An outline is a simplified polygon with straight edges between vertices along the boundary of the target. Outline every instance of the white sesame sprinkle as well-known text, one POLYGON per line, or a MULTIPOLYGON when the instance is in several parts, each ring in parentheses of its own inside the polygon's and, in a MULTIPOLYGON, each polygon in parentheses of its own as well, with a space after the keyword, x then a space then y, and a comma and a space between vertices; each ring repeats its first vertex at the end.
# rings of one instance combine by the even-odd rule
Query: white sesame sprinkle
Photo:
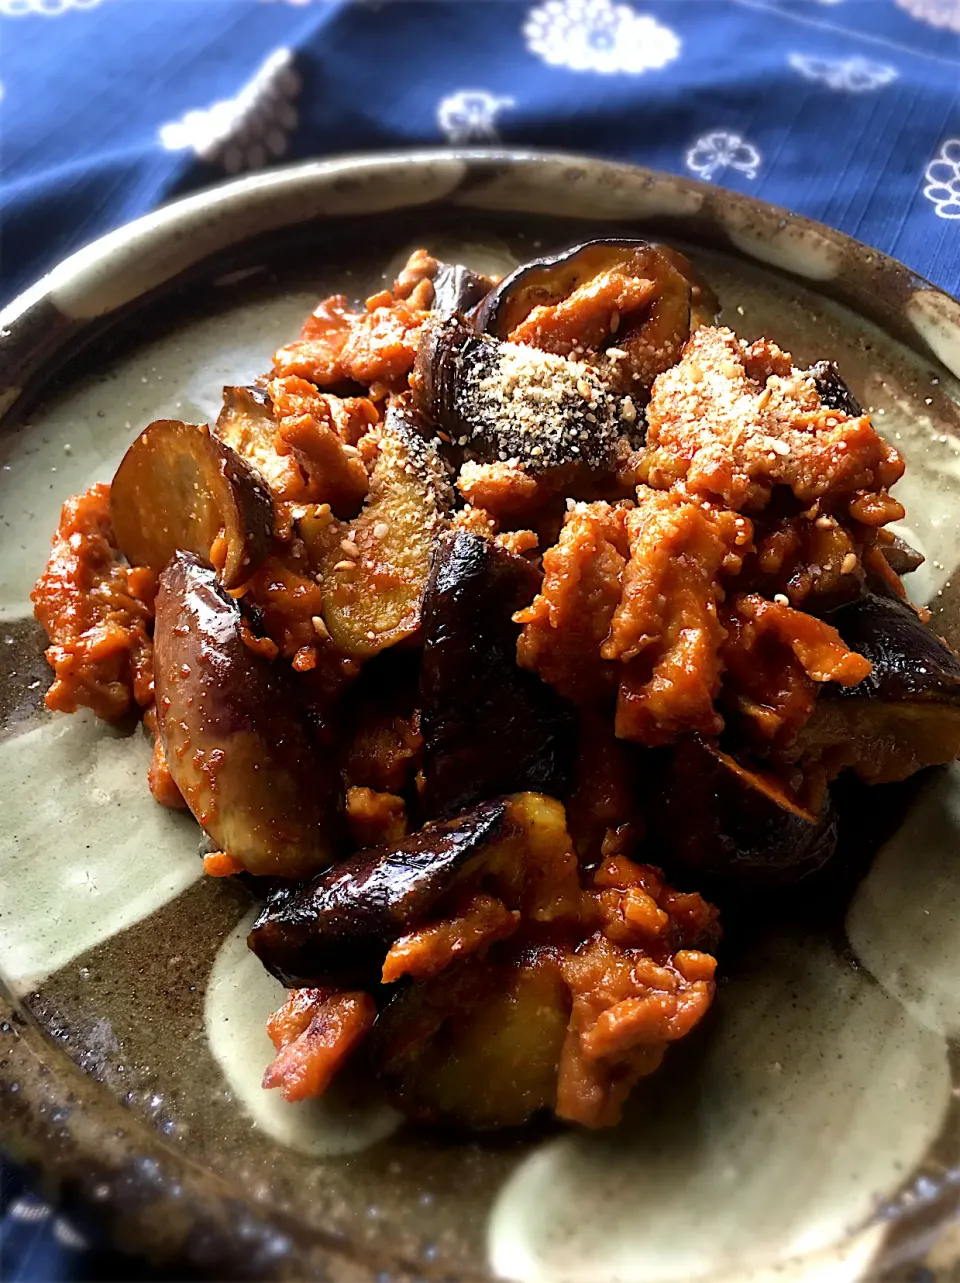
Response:
POLYGON ((386 537, 389 532, 389 523, 381 521, 376 523, 373 528, 373 534, 375 538, 382 539, 386 537))
POLYGON ((777 604, 783 606, 789 606, 789 599, 784 593, 776 593, 773 598, 773 601, 777 604))

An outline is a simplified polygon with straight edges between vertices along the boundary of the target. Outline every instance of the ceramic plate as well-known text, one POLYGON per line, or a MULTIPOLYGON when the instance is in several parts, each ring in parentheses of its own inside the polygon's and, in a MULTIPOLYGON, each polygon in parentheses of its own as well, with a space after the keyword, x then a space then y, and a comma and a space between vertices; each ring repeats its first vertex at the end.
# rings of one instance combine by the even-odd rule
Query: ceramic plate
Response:
POLYGON ((51 1193, 94 1220, 116 1244, 221 1278, 518 1278, 532 1283, 811 1280, 839 1283, 924 1267, 947 1278, 960 1256, 960 1057, 955 1039, 960 1023, 960 774, 939 770, 913 788, 877 794, 881 847, 867 875, 825 912, 750 932, 728 953, 715 1017, 635 1093, 622 1128, 602 1135, 560 1130, 474 1143, 416 1132, 359 1082, 318 1103, 292 1107, 257 1085, 270 1051, 262 1023, 281 991, 243 944, 252 909, 243 889, 201 876, 196 825, 155 805, 147 791, 145 739, 42 709, 48 674, 28 601, 64 497, 110 475, 133 435, 152 418, 213 419, 222 385, 255 377, 323 294, 370 295, 416 245, 490 271, 595 235, 653 233, 685 247, 721 296, 724 320, 746 338, 771 335, 798 361, 833 358, 910 464, 898 493, 908 508, 908 536, 928 557, 911 585, 945 635, 960 643, 960 408, 960 306, 900 265, 834 232, 736 194, 632 168, 555 156, 445 152, 311 164, 239 181, 173 204, 70 258, 0 317, 2 561, 0 565, 0 962, 9 994, 0 1017, 0 1096, 5 1144, 42 1172, 51 1193))

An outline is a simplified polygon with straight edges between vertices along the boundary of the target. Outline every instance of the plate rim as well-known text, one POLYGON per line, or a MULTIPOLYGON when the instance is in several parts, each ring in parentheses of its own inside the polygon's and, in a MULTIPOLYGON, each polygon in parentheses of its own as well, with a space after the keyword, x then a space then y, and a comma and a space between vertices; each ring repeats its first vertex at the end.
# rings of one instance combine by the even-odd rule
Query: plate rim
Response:
MULTIPOLYGON (((696 219, 723 226, 736 238, 718 248, 816 285, 819 291, 877 320, 902 341, 960 377, 960 301, 899 260, 821 222, 749 195, 688 177, 620 161, 549 149, 498 147, 430 147, 346 154, 332 159, 297 162, 214 183, 173 200, 94 239, 64 258, 0 310, 0 429, 16 417, 40 370, 91 341, 129 306, 173 287, 212 256, 200 232, 214 233, 275 196, 278 219, 258 208, 258 230, 275 232, 320 218, 338 216, 335 209, 298 215, 287 208, 300 194, 338 190, 349 201, 350 184, 362 191, 413 168, 445 174, 446 188, 426 196, 415 186, 403 204, 408 208, 450 202, 490 209, 470 198, 483 193, 482 177, 496 179, 498 170, 556 182, 564 170, 571 185, 591 175, 614 187, 628 186, 637 202, 652 194, 653 221, 669 222, 695 241, 696 219), (945 347, 903 320, 904 300, 919 294, 933 302, 934 322, 956 332, 945 347), (834 261, 834 270, 823 276, 783 265, 803 242, 834 261), (153 260, 146 276, 150 287, 110 296, 126 272, 133 272, 137 250, 153 260), (668 191, 675 206, 672 212, 656 205, 668 191), (166 265, 155 262, 160 246, 166 251, 166 265), (70 304, 84 311, 71 315, 70 304)), ((226 247, 241 247, 253 232, 226 240, 226 247)), ((642 221, 650 221, 650 209, 637 211, 642 221)), ((630 221, 630 214, 621 208, 621 221, 630 221)))

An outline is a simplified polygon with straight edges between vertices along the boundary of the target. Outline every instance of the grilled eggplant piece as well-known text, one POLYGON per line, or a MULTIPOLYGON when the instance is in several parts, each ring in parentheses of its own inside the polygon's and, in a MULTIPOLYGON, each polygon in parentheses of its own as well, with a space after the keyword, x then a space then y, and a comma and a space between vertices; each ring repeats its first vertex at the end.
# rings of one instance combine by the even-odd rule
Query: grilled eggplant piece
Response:
POLYGON ((466 313, 481 301, 495 285, 491 278, 475 272, 463 265, 438 262, 436 274, 433 279, 434 292, 433 311, 445 316, 457 312, 466 313))
POLYGON ((717 304, 703 285, 694 279, 693 267, 680 252, 639 240, 609 238, 578 245, 558 255, 521 265, 495 288, 477 308, 476 328, 492 335, 566 354, 575 341, 584 350, 601 351, 610 346, 627 355, 603 362, 605 377, 624 392, 635 394, 648 390, 657 374, 675 364, 692 329, 713 319, 717 304))
POLYGON ((813 377, 814 383, 823 405, 831 409, 837 410, 852 417, 860 417, 864 411, 844 379, 835 363, 827 361, 821 361, 810 367, 809 373, 813 377))
POLYGON ((554 355, 474 333, 461 316, 428 321, 421 336, 412 384, 419 409, 465 451, 465 457, 482 462, 517 460, 533 475, 561 473, 563 484, 577 484, 614 468, 617 443, 627 425, 621 423, 621 405, 589 366, 554 355))
POLYGON ((829 618, 846 644, 871 661, 872 673, 854 687, 844 688, 831 683, 821 692, 813 715, 801 733, 797 752, 821 761, 832 775, 849 766, 868 783, 884 783, 905 779, 921 768, 953 761, 960 753, 960 658, 924 624, 908 604, 893 597, 868 594, 832 612, 829 618))
POLYGON ((133 565, 147 566, 159 573, 178 550, 190 551, 207 562, 216 561, 222 583, 231 588, 248 579, 270 550, 274 528, 273 501, 257 473, 232 449, 210 434, 209 427, 170 420, 159 420, 150 424, 126 452, 111 485, 111 519, 120 549, 133 565))
POLYGON ((423 737, 423 805, 428 816, 451 814, 481 799, 526 789, 559 795, 566 782, 575 724, 571 708, 535 675, 516 666, 516 643, 519 629, 512 621, 513 613, 529 603, 538 588, 539 574, 531 564, 478 535, 459 530, 444 534, 436 547, 423 605, 424 652, 421 673, 421 733, 423 737))
POLYGON ((251 464, 262 476, 273 490, 280 494, 286 493, 298 470, 290 457, 280 455, 276 448, 276 424, 273 414, 273 403, 268 393, 262 388, 254 386, 226 386, 223 390, 223 406, 213 430, 215 435, 251 464))
POLYGON ((924 555, 914 548, 903 538, 888 531, 880 532, 889 536, 889 541, 882 541, 878 543, 879 549, 896 575, 902 576, 912 572, 919 568, 925 561, 924 555))
POLYGON ((674 752, 655 819, 657 836, 671 863, 697 874, 699 886, 767 889, 796 882, 823 866, 833 853, 836 845, 836 819, 827 802, 821 814, 814 814, 797 803, 776 778, 765 772, 744 766, 712 744, 696 736, 680 744, 674 752))
POLYGON ((562 978, 560 953, 545 946, 509 959, 475 961, 401 991, 381 1013, 369 1044, 372 1063, 395 1103, 406 1115, 422 1123, 444 1123, 473 1130, 487 1130, 521 1125, 534 1113, 555 1106, 558 1068, 572 1003, 562 978))
POLYGON ((275 975, 289 985, 317 984, 332 978, 339 985, 376 984, 386 951, 395 940, 430 916, 431 909, 453 885, 488 855, 490 846, 504 831, 509 808, 506 801, 487 802, 446 822, 427 825, 398 844, 361 851, 304 885, 280 891, 261 912, 248 937, 249 946, 275 975))
POLYGON ((156 704, 159 730, 169 768, 191 811, 219 848, 237 858, 251 874, 301 879, 328 865, 337 853, 340 801, 339 773, 316 746, 299 707, 290 671, 256 653, 243 642, 240 606, 220 588, 214 573, 189 554, 177 553, 163 573, 156 604, 155 647, 156 704))
POLYGON ((359 515, 341 531, 347 537, 331 551, 324 573, 323 618, 338 651, 354 658, 367 658, 412 636, 419 628, 421 606, 433 545, 452 507, 453 494, 447 467, 439 454, 436 441, 428 439, 415 411, 398 400, 390 404, 380 434, 380 450, 371 478, 369 494, 359 515), (343 543, 353 543, 358 553, 346 552, 343 543))

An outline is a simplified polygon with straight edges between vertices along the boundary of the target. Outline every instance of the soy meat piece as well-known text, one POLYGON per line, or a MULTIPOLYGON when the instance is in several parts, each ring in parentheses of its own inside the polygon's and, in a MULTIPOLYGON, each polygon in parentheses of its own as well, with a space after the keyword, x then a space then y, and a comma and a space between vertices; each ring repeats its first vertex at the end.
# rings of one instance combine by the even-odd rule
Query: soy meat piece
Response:
POLYGON ((793 368, 789 356, 765 340, 746 348, 728 328, 702 328, 691 337, 678 364, 657 378, 647 411, 647 451, 641 471, 647 484, 664 490, 681 481, 689 493, 720 502, 740 512, 765 508, 775 485, 787 486, 800 502, 840 505, 863 524, 880 525, 903 516, 902 507, 887 494, 905 468, 900 453, 877 434, 866 414, 852 415, 823 403, 812 374, 793 368))

